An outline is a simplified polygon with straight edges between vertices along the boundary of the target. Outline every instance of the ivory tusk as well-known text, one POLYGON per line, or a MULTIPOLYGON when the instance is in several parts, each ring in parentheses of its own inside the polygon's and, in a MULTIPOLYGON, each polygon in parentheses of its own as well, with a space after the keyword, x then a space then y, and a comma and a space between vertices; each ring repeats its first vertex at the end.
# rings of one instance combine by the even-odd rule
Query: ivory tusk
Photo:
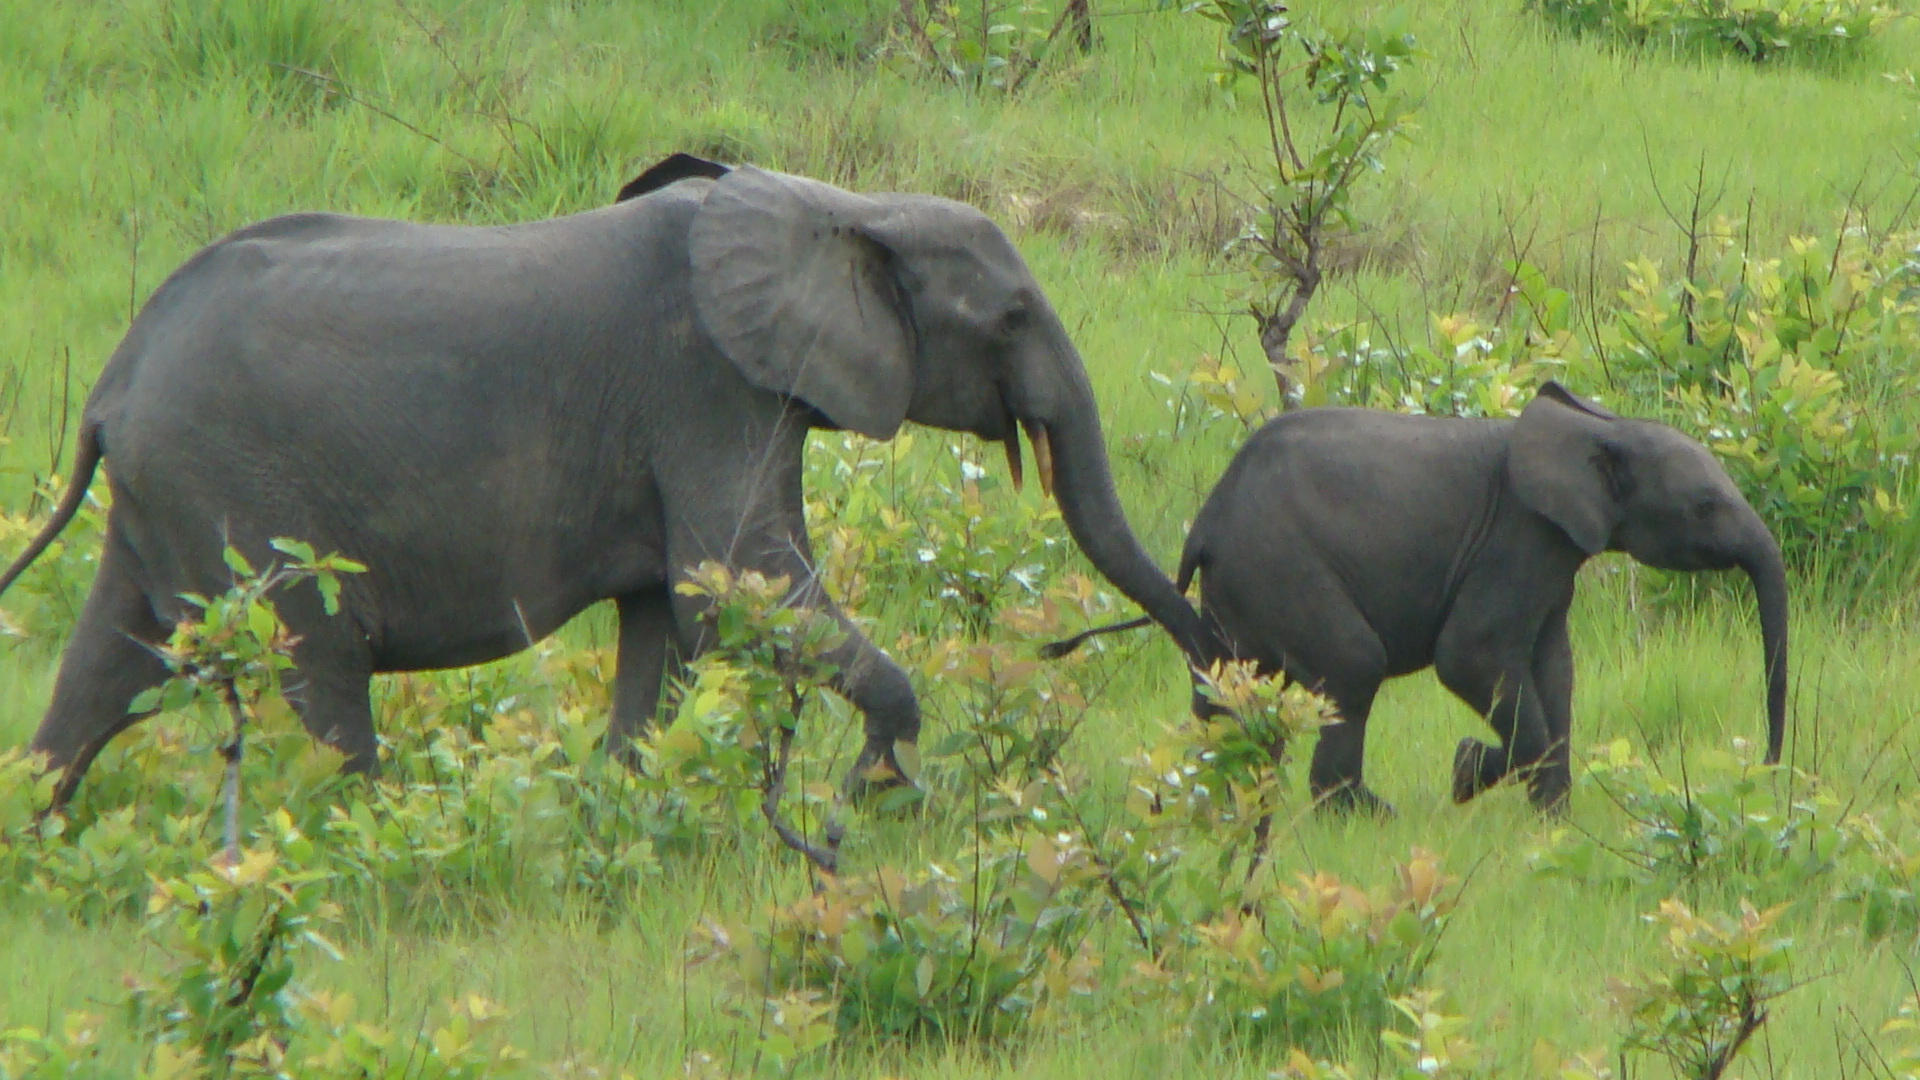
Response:
POLYGON ((1018 430, 1016 425, 1008 432, 1003 441, 1003 445, 1007 459, 1013 487, 1017 494, 1023 488, 1023 465, 1018 430))
POLYGON ((1043 494, 1049 498, 1053 498, 1054 486, 1053 458, 1046 428, 1043 424, 1036 422, 1022 422, 1032 446, 1040 483, 1043 494))

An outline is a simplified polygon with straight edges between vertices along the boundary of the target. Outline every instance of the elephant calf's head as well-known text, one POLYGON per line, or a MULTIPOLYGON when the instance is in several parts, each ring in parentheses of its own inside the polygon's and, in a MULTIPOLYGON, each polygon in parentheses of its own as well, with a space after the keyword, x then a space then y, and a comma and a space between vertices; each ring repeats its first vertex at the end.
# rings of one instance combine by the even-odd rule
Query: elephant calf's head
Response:
POLYGON ((1751 577, 1758 603, 1768 675, 1768 762, 1778 762, 1783 743, 1787 662, 1787 606, 1784 566, 1777 542, 1721 465, 1705 447, 1668 426, 1650 421, 1621 418, 1549 381, 1516 423, 1509 448, 1508 473, 1519 499, 1561 528, 1589 556, 1604 550, 1622 551, 1655 568, 1688 571, 1741 568, 1751 577))

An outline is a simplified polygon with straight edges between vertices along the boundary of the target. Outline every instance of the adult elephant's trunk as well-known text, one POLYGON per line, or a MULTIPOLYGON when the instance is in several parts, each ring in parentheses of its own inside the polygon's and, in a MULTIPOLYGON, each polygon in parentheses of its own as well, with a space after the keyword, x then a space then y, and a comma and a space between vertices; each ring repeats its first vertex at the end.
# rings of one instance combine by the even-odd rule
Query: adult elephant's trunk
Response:
POLYGON ((1755 524, 1763 539, 1755 543, 1740 563, 1750 578, 1756 597, 1766 665, 1768 733, 1766 764, 1778 764, 1782 755, 1786 723, 1788 666, 1788 607, 1786 577, 1783 560, 1777 544, 1755 517, 1755 524))
MULTIPOLYGON (((1065 367, 1070 373, 1047 416, 1028 421, 1041 427, 1051 448, 1053 490, 1070 533, 1099 572, 1168 632, 1190 660, 1205 666, 1210 658, 1204 647, 1199 615, 1142 548, 1130 528, 1117 497, 1094 399, 1077 355, 1066 345, 1065 367)), ((1043 452, 1036 439, 1036 458, 1043 452)))

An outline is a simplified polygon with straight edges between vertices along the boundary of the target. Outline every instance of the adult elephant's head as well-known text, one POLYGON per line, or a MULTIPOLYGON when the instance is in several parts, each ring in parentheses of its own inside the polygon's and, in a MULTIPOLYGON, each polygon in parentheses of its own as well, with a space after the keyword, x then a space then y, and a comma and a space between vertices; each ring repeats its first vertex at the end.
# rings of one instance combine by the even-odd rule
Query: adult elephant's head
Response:
POLYGON ((1509 474, 1522 501, 1560 526, 1589 555, 1605 550, 1624 551, 1646 565, 1680 572, 1740 568, 1749 576, 1757 599, 1768 686, 1768 763, 1779 762, 1784 741, 1788 666, 1787 593, 1782 555, 1776 540, 1721 465, 1705 447, 1664 424, 1621 418, 1549 381, 1517 421, 1509 453, 1509 474))
POLYGON ((833 426, 888 439, 906 419, 1003 443, 1016 485, 1023 474, 1020 432, 1028 436, 1040 485, 1058 501, 1071 534, 1100 572, 1170 632, 1190 656, 1198 656, 1200 619, 1132 535, 1116 496, 1095 401, 1083 363, 1060 320, 1010 240, 981 211, 956 201, 911 194, 859 195, 813 180, 746 167, 729 169, 677 154, 627 186, 623 198, 695 175, 715 179, 691 225, 692 292, 701 326, 751 382, 808 403, 833 426))

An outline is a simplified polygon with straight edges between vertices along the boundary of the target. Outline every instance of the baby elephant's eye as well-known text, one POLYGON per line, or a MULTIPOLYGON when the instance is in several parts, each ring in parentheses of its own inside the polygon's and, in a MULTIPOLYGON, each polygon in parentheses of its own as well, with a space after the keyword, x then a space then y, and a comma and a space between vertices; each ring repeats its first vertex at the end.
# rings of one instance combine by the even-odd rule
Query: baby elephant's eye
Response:
POLYGON ((1719 507, 1719 500, 1708 497, 1703 497, 1694 503, 1692 510, 1694 516, 1699 519, 1707 519, 1715 515, 1719 507))

